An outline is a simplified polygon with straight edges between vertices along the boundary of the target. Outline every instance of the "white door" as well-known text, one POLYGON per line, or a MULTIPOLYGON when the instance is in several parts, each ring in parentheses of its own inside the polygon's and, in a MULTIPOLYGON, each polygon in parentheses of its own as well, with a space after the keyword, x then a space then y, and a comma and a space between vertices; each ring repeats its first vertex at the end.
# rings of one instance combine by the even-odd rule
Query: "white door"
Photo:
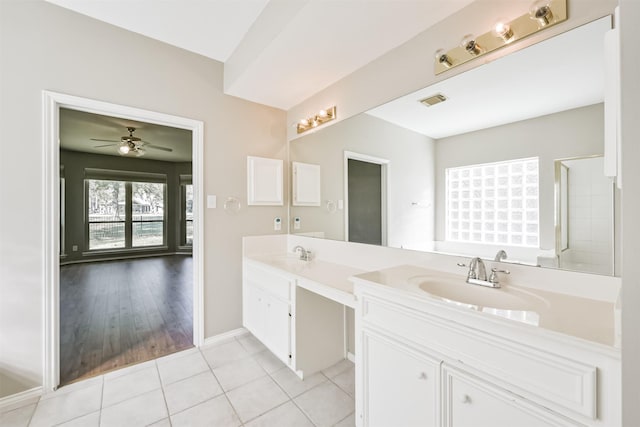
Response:
POLYGON ((394 341, 374 335, 370 335, 365 332, 363 339, 364 381, 364 425, 371 427, 377 426, 384 427, 394 426, 413 427, 438 426, 438 406, 439 362, 394 341))

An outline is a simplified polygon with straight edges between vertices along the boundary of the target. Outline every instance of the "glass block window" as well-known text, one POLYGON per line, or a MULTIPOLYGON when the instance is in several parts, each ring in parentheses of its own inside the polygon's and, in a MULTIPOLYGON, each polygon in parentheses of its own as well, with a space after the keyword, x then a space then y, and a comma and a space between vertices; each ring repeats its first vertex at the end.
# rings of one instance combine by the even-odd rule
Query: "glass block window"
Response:
POLYGON ((539 174, 538 157, 501 162, 481 164, 446 169, 446 235, 448 241, 494 244, 516 246, 539 247, 539 174))

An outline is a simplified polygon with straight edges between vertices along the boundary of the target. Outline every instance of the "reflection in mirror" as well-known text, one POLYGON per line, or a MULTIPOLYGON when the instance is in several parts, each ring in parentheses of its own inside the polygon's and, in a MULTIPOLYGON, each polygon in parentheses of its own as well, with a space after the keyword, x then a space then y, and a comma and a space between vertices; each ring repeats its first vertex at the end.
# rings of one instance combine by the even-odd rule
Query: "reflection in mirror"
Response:
POLYGON ((293 232, 330 239, 364 241, 362 236, 355 238, 350 231, 363 222, 354 216, 359 209, 371 213, 376 207, 363 208, 358 198, 371 202, 371 193, 352 189, 348 156, 356 154, 365 164, 368 158, 386 160, 384 171, 373 178, 382 196, 374 202, 381 211, 382 237, 369 242, 400 248, 448 253, 602 274, 615 274, 615 247, 614 204, 620 199, 610 179, 604 177, 602 159, 604 142, 603 81, 604 33, 610 29, 610 19, 606 17, 453 77, 291 142, 290 157, 292 161, 318 165, 321 172, 321 207, 291 206, 291 217, 300 217, 300 229, 293 232), (446 100, 433 104, 422 101, 435 95, 443 95, 446 100), (566 173, 565 181, 555 174, 558 168, 566 173), (589 176, 598 176, 598 180, 578 182, 589 176), (326 209, 328 202, 338 209, 326 209))

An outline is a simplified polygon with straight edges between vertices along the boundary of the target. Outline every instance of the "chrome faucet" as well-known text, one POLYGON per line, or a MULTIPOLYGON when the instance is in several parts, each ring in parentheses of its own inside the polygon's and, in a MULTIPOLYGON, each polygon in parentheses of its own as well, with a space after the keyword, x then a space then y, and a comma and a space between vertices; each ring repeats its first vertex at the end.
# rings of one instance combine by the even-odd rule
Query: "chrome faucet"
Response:
MULTIPOLYGON (((510 274, 509 270, 500 270, 496 268, 491 268, 491 273, 488 278, 484 261, 478 257, 475 257, 470 260, 466 282, 470 284, 478 285, 495 288, 499 288, 501 287, 498 281, 498 273, 510 274)), ((462 263, 458 263, 458 266, 466 267, 466 264, 462 263)))
POLYGON ((496 254, 494 261, 499 262, 505 259, 507 259, 507 254, 505 250, 499 250, 496 254))
POLYGON ((486 269, 484 263, 481 258, 477 257, 471 259, 469 266, 469 270, 467 278, 467 282, 469 282, 469 279, 475 279, 479 280, 486 281, 487 279, 486 269))
POLYGON ((310 260, 311 252, 306 250, 305 249, 305 248, 299 245, 298 245, 293 248, 293 252, 296 253, 300 250, 300 260, 308 261, 310 260))

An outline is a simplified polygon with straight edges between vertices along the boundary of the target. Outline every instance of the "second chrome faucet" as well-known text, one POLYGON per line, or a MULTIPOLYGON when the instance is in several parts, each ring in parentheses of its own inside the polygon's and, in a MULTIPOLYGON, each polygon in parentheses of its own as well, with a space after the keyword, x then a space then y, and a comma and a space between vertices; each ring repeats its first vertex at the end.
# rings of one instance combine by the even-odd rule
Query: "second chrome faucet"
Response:
MULTIPOLYGON (((486 267, 482 259, 478 257, 475 257, 470 260, 466 283, 495 288, 499 288, 500 286, 497 273, 511 274, 508 270, 501 270, 496 268, 492 268, 489 277, 487 277, 486 267)), ((464 264, 457 264, 460 266, 467 266, 464 264)))

